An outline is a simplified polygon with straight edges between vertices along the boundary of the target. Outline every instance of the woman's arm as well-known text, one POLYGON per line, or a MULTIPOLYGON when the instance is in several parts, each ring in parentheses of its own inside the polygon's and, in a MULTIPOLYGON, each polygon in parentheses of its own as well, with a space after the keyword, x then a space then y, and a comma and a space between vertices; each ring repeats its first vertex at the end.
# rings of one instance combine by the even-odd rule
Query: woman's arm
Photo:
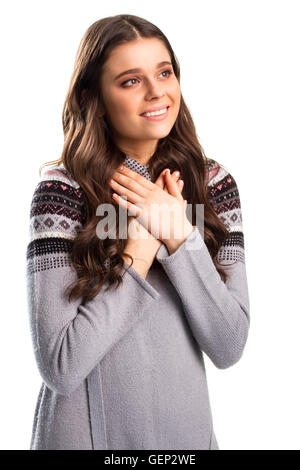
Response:
POLYGON ((221 248, 218 254, 218 260, 227 272, 229 277, 225 285, 216 269, 209 252, 197 227, 174 253, 170 255, 165 245, 160 248, 156 257, 161 264, 180 297, 186 316, 194 337, 199 346, 209 357, 216 366, 223 369, 231 366, 239 360, 243 352, 247 340, 250 320, 248 288, 244 252, 244 243, 240 200, 237 186, 233 177, 221 166, 219 177, 215 176, 210 190, 218 215, 227 225, 232 235, 221 248))
POLYGON ((83 192, 69 182, 60 171, 47 170, 36 187, 31 204, 30 217, 30 238, 27 249, 27 286, 30 326, 35 356, 39 371, 47 386, 58 393, 69 396, 88 375, 96 365, 125 334, 141 319, 159 296, 158 292, 132 268, 128 266, 128 271, 124 273, 123 282, 116 291, 114 288, 105 293, 106 283, 100 293, 91 301, 83 303, 82 298, 69 303, 67 297, 63 295, 65 288, 75 280, 77 275, 70 265, 70 257, 72 242, 78 228, 82 227, 83 219, 83 192))

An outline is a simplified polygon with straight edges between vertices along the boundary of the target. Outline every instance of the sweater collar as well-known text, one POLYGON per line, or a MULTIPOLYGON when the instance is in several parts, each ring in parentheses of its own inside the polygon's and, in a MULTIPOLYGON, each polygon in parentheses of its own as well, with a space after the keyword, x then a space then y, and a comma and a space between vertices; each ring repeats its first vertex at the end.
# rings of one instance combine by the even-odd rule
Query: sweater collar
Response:
POLYGON ((142 165, 141 163, 134 159, 126 155, 125 159, 123 163, 124 165, 133 171, 134 171, 145 177, 149 180, 151 181, 151 177, 149 171, 149 164, 145 165, 142 165))

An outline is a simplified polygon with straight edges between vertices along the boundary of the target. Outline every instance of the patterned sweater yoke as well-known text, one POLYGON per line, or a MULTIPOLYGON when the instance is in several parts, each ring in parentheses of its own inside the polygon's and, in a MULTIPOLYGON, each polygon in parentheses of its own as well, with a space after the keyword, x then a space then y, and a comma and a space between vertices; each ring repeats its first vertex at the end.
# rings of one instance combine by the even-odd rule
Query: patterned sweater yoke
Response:
POLYGON ((245 262, 244 239, 242 220, 241 203, 238 189, 236 181, 226 168, 222 165, 212 162, 210 166, 210 174, 213 176, 209 178, 209 197, 216 213, 221 220, 230 232, 230 236, 224 243, 219 251, 217 259, 220 264, 229 264, 236 261, 245 262))

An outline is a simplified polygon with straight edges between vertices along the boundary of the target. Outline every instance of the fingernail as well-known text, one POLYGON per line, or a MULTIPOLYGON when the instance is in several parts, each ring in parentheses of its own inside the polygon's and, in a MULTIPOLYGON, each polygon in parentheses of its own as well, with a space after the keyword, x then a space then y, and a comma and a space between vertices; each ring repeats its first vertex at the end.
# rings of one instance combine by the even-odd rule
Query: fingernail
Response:
POLYGON ((170 175, 170 169, 167 169, 167 174, 170 175))
POLYGON ((183 180, 180 179, 179 182, 180 186, 184 185, 183 184, 183 180))
POLYGON ((122 165, 118 168, 121 170, 125 169, 124 168, 124 166, 122 165))
POLYGON ((179 171, 175 171, 174 173, 176 177, 179 177, 180 173, 179 171))

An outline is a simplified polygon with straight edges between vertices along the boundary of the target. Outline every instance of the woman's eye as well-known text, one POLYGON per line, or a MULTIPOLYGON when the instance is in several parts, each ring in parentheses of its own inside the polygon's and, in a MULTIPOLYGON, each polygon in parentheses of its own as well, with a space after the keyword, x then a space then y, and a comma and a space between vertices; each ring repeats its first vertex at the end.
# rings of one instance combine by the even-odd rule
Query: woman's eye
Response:
MULTIPOLYGON (((124 85, 128 83, 129 82, 136 81, 137 79, 135 78, 131 78, 133 79, 130 79, 126 81, 121 84, 122 87, 126 87, 124 85)), ((168 74, 167 78, 168 77, 173 73, 171 70, 165 70, 162 72, 160 73, 162 74, 167 72, 168 74)))

